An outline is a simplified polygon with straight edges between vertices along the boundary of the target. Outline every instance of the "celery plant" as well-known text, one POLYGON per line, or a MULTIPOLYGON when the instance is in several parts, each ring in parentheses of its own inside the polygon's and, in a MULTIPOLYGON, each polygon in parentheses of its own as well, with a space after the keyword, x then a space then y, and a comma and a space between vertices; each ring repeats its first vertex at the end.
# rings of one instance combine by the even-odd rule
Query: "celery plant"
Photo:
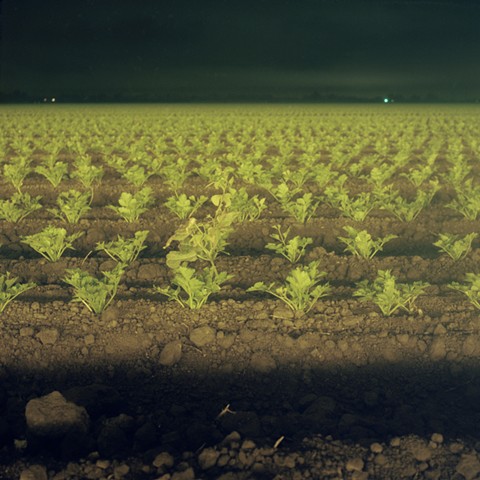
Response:
POLYGON ((72 189, 65 192, 60 193, 57 198, 57 208, 48 209, 48 211, 60 219, 68 222, 69 223, 75 224, 91 209, 90 205, 92 200, 92 192, 82 192, 72 189))
POLYGON ((59 228, 52 226, 47 226, 40 232, 30 235, 22 237, 22 242, 26 244, 39 253, 45 258, 51 262, 55 262, 60 259, 60 258, 66 249, 74 249, 73 242, 84 234, 80 232, 69 235, 67 235, 67 231, 63 228, 59 228))
POLYGON ((425 282, 413 282, 413 284, 403 284, 397 283, 395 276, 392 275, 390 270, 379 270, 376 278, 371 284, 367 279, 357 283, 358 288, 352 295, 360 297, 361 301, 370 301, 376 304, 385 316, 389 316, 401 308, 411 314, 414 308, 414 303, 418 296, 424 293, 425 288, 430 285, 425 282))
POLYGON ((35 172, 40 174, 46 178, 51 184, 56 189, 66 175, 68 171, 68 165, 64 162, 58 162, 52 163, 48 162, 45 164, 40 165, 35 168, 35 172))
POLYGON ((13 278, 10 277, 10 271, 5 274, 0 274, 0 313, 2 313, 5 309, 8 304, 19 295, 24 292, 37 286, 34 282, 26 283, 17 283, 18 278, 15 277, 13 278))
POLYGON ((463 185, 456 187, 457 198, 452 201, 446 206, 462 214, 467 220, 476 220, 480 212, 480 185, 472 185, 472 180, 468 179, 463 185))
POLYGON ((187 306, 192 309, 197 309, 203 306, 211 294, 219 292, 223 283, 233 276, 223 272, 217 272, 213 266, 206 268, 199 272, 185 265, 179 265, 174 271, 174 276, 171 283, 177 287, 173 288, 170 286, 163 288, 158 286, 154 287, 157 292, 166 296, 171 300, 177 301, 183 307, 187 306))
POLYGON ((125 265, 119 262, 112 270, 103 272, 103 279, 100 280, 84 271, 78 268, 65 270, 67 274, 64 278, 64 282, 70 285, 74 288, 74 294, 73 301, 82 303, 92 312, 98 314, 107 308, 114 298, 117 292, 118 286, 125 269, 125 265))
POLYGON ((129 265, 136 260, 140 252, 146 248, 144 244, 149 232, 150 231, 147 230, 143 231, 139 231, 135 232, 134 238, 126 239, 118 234, 117 240, 109 242, 97 242, 95 250, 98 251, 103 251, 112 259, 125 265, 129 265))
POLYGON ((251 287, 247 289, 247 292, 265 292, 270 294, 281 300, 293 310, 303 313, 307 313, 315 304, 319 299, 327 295, 330 291, 330 287, 328 283, 324 284, 319 284, 320 279, 327 274, 324 272, 318 272, 318 268, 319 262, 314 261, 306 266, 297 267, 291 271, 287 277, 284 285, 280 286, 276 286, 274 282, 267 285, 263 282, 257 282, 251 287))
POLYGON ((139 216, 148 210, 153 201, 152 189, 149 187, 144 187, 144 188, 133 194, 126 192, 122 192, 119 201, 119 206, 108 205, 108 207, 112 209, 126 221, 131 222, 138 220, 139 216))
POLYGON ((289 226, 283 233, 280 225, 272 226, 276 232, 270 235, 277 242, 273 243, 267 243, 265 247, 270 250, 272 250, 282 255, 292 263, 296 263, 305 254, 305 250, 307 246, 313 243, 312 238, 296 236, 287 240, 290 230, 289 226))
POLYGON ((299 222, 304 223, 308 221, 314 215, 320 201, 314 201, 312 193, 309 192, 294 200, 292 199, 289 201, 282 204, 283 210, 291 215, 299 222))
POLYGON ((443 234, 438 234, 439 239, 433 244, 446 253, 455 261, 457 261, 464 257, 470 252, 471 248, 472 242, 478 235, 477 233, 470 233, 463 237, 462 236, 447 233, 443 234))
POLYGON ((479 309, 480 309, 480 274, 471 273, 467 273, 465 277, 467 285, 461 284, 457 282, 451 282, 448 286, 453 289, 459 291, 467 296, 472 305, 479 309))
POLYGON ((359 257, 362 257, 366 259, 372 259, 378 252, 383 250, 383 246, 389 241, 398 237, 395 235, 388 235, 382 238, 375 239, 365 230, 360 231, 350 226, 343 226, 344 230, 348 233, 348 237, 339 237, 337 238, 347 245, 346 246, 345 250, 359 257))
POLYGON ((9 200, 0 200, 0 219, 4 219, 10 222, 17 223, 30 214, 43 207, 40 203, 41 196, 32 197, 27 193, 20 193, 16 192, 9 200))
POLYGON ((18 193, 21 193, 21 189, 23 185, 24 181, 26 177, 32 170, 29 163, 18 162, 13 164, 7 163, 3 165, 3 174, 4 178, 10 182, 14 187, 18 193))
POLYGON ((168 252, 166 262, 169 267, 175 269, 185 262, 192 262, 198 259, 206 261, 215 269, 215 260, 219 253, 224 252, 227 245, 227 238, 233 230, 233 224, 237 217, 236 212, 220 212, 216 216, 200 222, 193 217, 183 226, 178 229, 169 239, 164 248, 168 248, 173 241, 178 241, 178 250, 168 252))
POLYGON ((176 194, 167 198, 165 205, 167 208, 181 219, 185 219, 191 216, 207 201, 207 196, 201 195, 197 198, 193 195, 188 196, 184 193, 180 194, 176 194))

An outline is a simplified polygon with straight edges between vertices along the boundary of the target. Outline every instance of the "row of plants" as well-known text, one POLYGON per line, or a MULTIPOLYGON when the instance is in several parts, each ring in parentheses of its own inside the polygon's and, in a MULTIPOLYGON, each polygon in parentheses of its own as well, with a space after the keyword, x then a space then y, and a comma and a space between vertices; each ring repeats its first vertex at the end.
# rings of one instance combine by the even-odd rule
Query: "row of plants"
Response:
MULTIPOLYGON (((68 235, 64 228, 47 225, 42 231, 21 237, 21 241, 30 247, 51 262, 58 261, 67 249, 74 249, 73 242, 82 236, 84 232, 78 232, 68 235)), ((381 237, 375 238, 366 230, 361 230, 349 225, 343 227, 347 236, 337 236, 338 240, 345 245, 344 251, 367 260, 373 258, 377 253, 382 251, 385 244, 399 236, 391 234, 381 237)), ((280 223, 272 226, 274 232, 269 236, 275 241, 266 243, 265 248, 282 256, 292 263, 296 263, 305 255, 307 247, 313 244, 313 237, 290 236, 291 227, 283 229, 280 223)), ((452 260, 457 261, 466 257, 471 250, 473 241, 479 235, 473 232, 462 236, 448 233, 439 233, 436 240, 433 244, 442 252, 446 253, 452 260)), ((230 211, 222 216, 216 215, 216 221, 209 225, 209 233, 212 238, 222 238, 223 232, 227 227, 228 218, 228 234, 233 230, 233 224, 242 221, 242 214, 237 211, 230 211)), ((196 218, 192 217, 185 227, 181 227, 167 244, 167 247, 174 240, 183 241, 185 235, 204 223, 199 223, 196 218)), ((104 246, 104 242, 100 242, 95 250, 103 250, 108 254, 104 246)), ((135 234, 146 234, 141 243, 145 241, 148 231, 142 231, 135 234)), ((117 249, 123 246, 120 244, 117 249)))
MULTIPOLYGON (((168 252, 165 263, 172 271, 171 285, 164 287, 156 286, 155 291, 182 305, 194 309, 199 308, 207 301, 211 294, 218 293, 224 283, 233 277, 227 273, 218 271, 215 262, 219 254, 226 251, 228 236, 232 233, 237 214, 225 210, 225 205, 219 202, 216 214, 203 221, 192 218, 175 232, 164 247, 168 249, 174 242, 177 248, 168 252), (207 264, 201 269, 197 268, 198 263, 207 264)), ((115 296, 124 271, 146 247, 145 242, 149 231, 136 231, 133 238, 126 239, 119 235, 116 241, 97 243, 95 250, 103 252, 116 262, 115 268, 103 274, 101 281, 80 268, 68 269, 64 281, 74 288, 74 301, 80 301, 95 313, 100 313, 109 305, 115 296)), ((258 282, 246 291, 268 293, 282 300, 293 310, 306 313, 322 298, 330 293, 330 285, 318 283, 327 274, 319 271, 319 261, 313 261, 307 265, 294 267, 287 276, 284 284, 258 282)), ((412 313, 415 299, 428 287, 428 283, 399 284, 389 270, 380 270, 373 284, 365 280, 358 283, 354 295, 377 304, 383 314, 388 316, 401 309, 412 313)), ((22 237, 23 241, 49 261, 56 262, 67 249, 73 249, 73 243, 82 233, 67 234, 66 229, 48 226, 44 230, 35 234, 22 237)), ((306 248, 314 241, 310 238, 296 236, 289 238, 290 228, 283 231, 278 224, 271 236, 274 241, 265 246, 296 264, 303 256, 306 248)), ((346 245, 345 251, 364 258, 371 258, 382 249, 384 244, 396 236, 391 235, 374 240, 365 230, 359 231, 352 227, 346 226, 347 237, 339 237, 346 245)), ((462 238, 443 233, 435 244, 454 259, 459 259, 466 255, 476 234, 472 233, 462 238)), ((2 293, 0 311, 14 298, 25 291, 35 287, 34 283, 19 284, 7 271, 0 282, 2 293)), ((480 306, 480 276, 470 273, 465 277, 470 287, 453 282, 450 287, 463 292, 475 306, 480 306)))
POLYGON ((462 153, 439 162, 437 153, 429 153, 427 158, 412 157, 401 152, 391 155, 361 155, 352 162, 335 158, 334 150, 327 156, 316 153, 302 153, 293 157, 289 155, 237 155, 227 154, 220 157, 197 155, 192 159, 165 153, 154 156, 147 152, 135 153, 133 160, 119 155, 97 159, 94 164, 90 155, 82 154, 61 160, 51 155, 37 161, 25 156, 14 156, 2 166, 3 179, 21 193, 26 178, 34 173, 44 178, 56 189, 65 179, 72 179, 81 183, 84 188, 92 188, 101 182, 107 167, 131 185, 140 189, 154 176, 161 178, 162 182, 175 192, 181 189, 189 178, 198 177, 211 185, 229 175, 249 185, 259 185, 269 190, 283 182, 293 188, 313 187, 322 188, 333 181, 353 179, 378 188, 405 177, 415 189, 431 181, 439 182, 457 189, 466 181, 474 178, 475 160, 467 161, 462 153))
MULTIPOLYGON (((326 188, 323 195, 314 195, 310 192, 303 193, 297 188, 290 188, 286 183, 282 183, 269 191, 284 213, 301 223, 305 223, 315 216, 320 204, 336 209, 345 217, 362 222, 374 209, 386 211, 402 222, 410 222, 416 219, 421 212, 430 205, 434 196, 439 190, 438 183, 431 181, 428 189, 418 191, 413 199, 408 199, 400 195, 399 191, 389 187, 378 188, 370 192, 363 192, 353 195, 342 185, 335 185, 326 188)), ((91 210, 93 192, 70 189, 57 195, 56 207, 46 209, 54 216, 69 223, 76 223, 91 210)), ((134 222, 143 214, 154 208, 156 202, 151 187, 145 187, 133 193, 121 192, 117 205, 105 205, 114 211, 126 222, 134 222)), ((257 219, 268 206, 266 198, 256 194, 250 196, 245 187, 236 189, 228 181, 226 185, 215 184, 221 190, 223 198, 229 198, 231 208, 242 213, 245 222, 257 219)), ((32 213, 42 208, 41 196, 32 196, 28 193, 17 192, 7 199, 0 199, 0 219, 15 223, 19 222, 32 213)), ((460 214, 468 220, 476 220, 480 212, 480 186, 474 186, 467 180, 456 192, 456 197, 444 206, 460 214)), ((177 193, 168 197, 163 204, 168 210, 181 219, 188 218, 198 211, 209 199, 204 195, 197 196, 177 193)), ((214 194, 211 199, 217 198, 219 194, 214 194)))
MULTIPOLYGON (((69 190, 58 195, 55 206, 47 209, 54 217, 73 224, 90 213, 93 191, 113 178, 132 186, 133 193, 122 191, 117 204, 105 205, 128 223, 135 221, 156 205, 149 184, 155 177, 173 193, 161 204, 184 222, 166 244, 170 283, 153 287, 155 294, 189 308, 200 308, 233 277, 217 269, 216 257, 226 252, 228 237, 239 222, 256 220, 268 207, 279 208, 300 223, 307 223, 325 205, 356 221, 362 221, 375 209, 383 209, 405 223, 414 220, 433 200, 470 220, 477 220, 480 209, 477 157, 480 153, 477 113, 447 108, 417 111, 397 109, 380 111, 374 108, 270 107, 213 107, 167 107, 117 110, 99 109, 94 116, 89 110, 60 108, 50 110, 0 108, 2 127, 0 134, 0 182, 11 184, 17 193, 0 201, 0 218, 15 223, 43 207, 40 196, 31 197, 24 188, 42 177, 55 189, 68 179, 80 183, 85 191, 69 190), (191 195, 189 180, 200 180, 210 195, 191 195)), ((318 262, 300 264, 314 238, 291 235, 290 229, 275 225, 267 249, 287 258, 293 265, 282 283, 258 282, 247 289, 254 295, 272 295, 296 311, 305 314, 332 291, 318 262)), ((107 254, 117 265, 98 278, 81 269, 67 269, 63 281, 73 289, 73 299, 98 314, 114 300, 126 270, 145 247, 148 231, 139 231, 132 240, 118 237, 117 241, 97 244, 94 251, 107 254)), ((389 270, 379 270, 375 279, 358 282, 353 291, 355 298, 376 304, 384 315, 415 311, 415 300, 429 288, 427 282, 400 283, 389 270)), ((82 235, 48 227, 21 240, 50 261, 57 261, 82 235)), ((395 235, 375 239, 366 231, 344 226, 345 234, 338 237, 348 253, 371 260, 395 235)), ((466 257, 477 233, 460 236, 442 232, 433 244, 456 261, 466 257)), ((20 283, 7 272, 0 282, 1 310, 18 295, 36 286, 32 283, 20 283)), ((462 293, 479 309, 479 275, 467 273, 463 284, 452 282, 449 287, 462 293)))

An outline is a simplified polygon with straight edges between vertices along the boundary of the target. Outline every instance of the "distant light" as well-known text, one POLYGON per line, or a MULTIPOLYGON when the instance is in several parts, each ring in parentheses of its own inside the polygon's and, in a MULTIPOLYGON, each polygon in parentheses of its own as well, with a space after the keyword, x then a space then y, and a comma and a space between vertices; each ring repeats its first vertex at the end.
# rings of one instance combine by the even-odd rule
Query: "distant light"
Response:
POLYGON ((389 103, 390 99, 389 101, 389 98, 384 98, 384 103, 389 103))
POLYGON ((54 96, 51 100, 52 103, 55 103, 56 102, 56 98, 54 96))
POLYGON ((47 98, 45 96, 43 99, 43 102, 47 102, 47 98))

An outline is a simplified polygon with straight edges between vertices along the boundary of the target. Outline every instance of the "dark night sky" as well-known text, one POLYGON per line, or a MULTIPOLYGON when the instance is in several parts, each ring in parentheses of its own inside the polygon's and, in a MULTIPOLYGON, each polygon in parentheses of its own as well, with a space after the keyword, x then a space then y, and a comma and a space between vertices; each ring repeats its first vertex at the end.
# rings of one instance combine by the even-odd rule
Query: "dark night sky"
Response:
POLYGON ((430 94, 442 99, 464 100, 480 98, 480 1, 454 0, 296 0, 156 0, 0 0, 2 25, 1 90, 8 92, 16 90, 37 96, 84 96, 117 94, 149 98, 159 96, 208 98, 273 95, 288 98, 316 93, 363 97, 397 94, 426 96, 430 94))

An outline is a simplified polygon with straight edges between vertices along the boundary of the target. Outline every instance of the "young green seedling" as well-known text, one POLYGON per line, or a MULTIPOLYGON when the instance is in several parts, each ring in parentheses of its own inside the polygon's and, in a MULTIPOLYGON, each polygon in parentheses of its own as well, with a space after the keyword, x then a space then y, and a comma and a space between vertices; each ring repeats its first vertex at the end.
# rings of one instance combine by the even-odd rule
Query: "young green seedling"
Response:
POLYGON ((183 226, 178 229, 168 240, 164 248, 168 248, 174 240, 178 242, 178 250, 170 251, 167 255, 166 263, 170 268, 175 269, 185 262, 193 262, 199 259, 207 261, 215 270, 215 260, 219 253, 224 252, 228 244, 227 239, 230 234, 233 230, 233 224, 236 219, 236 212, 221 212, 214 216, 200 223, 193 217, 183 226))
POLYGON ((75 162, 75 169, 69 176, 78 180, 86 189, 91 189, 95 183, 100 183, 104 173, 103 167, 94 165, 91 162, 90 157, 84 156, 75 162))
POLYGON ((361 301, 370 301, 376 304, 385 316, 389 316, 401 308, 411 314, 414 309, 414 303, 418 296, 424 293, 425 288, 430 285, 425 282, 415 282, 412 284, 401 284, 396 282, 396 277, 392 275, 390 270, 378 270, 376 279, 371 283, 367 279, 357 283, 358 288, 352 295, 359 297, 361 301))
POLYGON ((435 194, 439 188, 438 181, 430 181, 430 188, 427 190, 418 190, 416 195, 413 201, 408 201, 398 194, 390 197, 389 201, 388 201, 380 207, 395 215, 400 220, 404 222, 409 222, 414 220, 424 208, 430 204, 435 194))
POLYGON ((60 162, 58 161, 54 163, 48 163, 40 165, 35 168, 34 171, 45 177, 51 184, 56 189, 68 172, 68 165, 64 162, 60 162))
POLYGON ((371 211, 371 210, 377 206, 377 202, 370 192, 362 192, 355 196, 350 197, 347 190, 341 186, 335 186, 326 187, 325 192, 325 201, 334 208, 338 208, 342 213, 343 215, 356 221, 363 221, 371 211))
POLYGON ((145 187, 134 194, 126 192, 121 193, 119 201, 119 206, 108 205, 109 208, 113 210, 127 222, 132 222, 138 220, 139 216, 149 210, 149 206, 153 203, 152 189, 149 187, 145 187))
POLYGON ((202 195, 197 198, 193 195, 188 196, 183 192, 182 194, 171 196, 165 201, 165 206, 180 219, 186 219, 192 216, 208 199, 206 196, 202 195))
POLYGON ((122 177, 126 179, 130 183, 136 187, 140 187, 144 185, 149 178, 153 175, 153 173, 146 171, 145 168, 139 165, 133 165, 128 168, 122 173, 122 177))
POLYGON ((135 232, 134 238, 126 239, 118 234, 117 240, 109 242, 97 242, 95 250, 98 251, 103 251, 112 259, 125 265, 129 265, 136 260, 140 252, 146 248, 144 244, 149 232, 150 231, 147 230, 143 231, 139 231, 135 232))
POLYGON ((452 201, 446 206, 462 214, 467 220, 476 220, 480 212, 480 186, 472 184, 471 178, 464 183, 464 184, 457 187, 456 190, 457 198, 452 201))
POLYGON ((10 222, 16 223, 35 211, 42 208, 40 202, 41 196, 32 197, 27 193, 20 193, 16 192, 9 200, 0 200, 0 219, 4 219, 10 222))
POLYGON ((49 212, 54 214, 58 218, 72 224, 76 224, 91 208, 92 196, 92 192, 82 192, 71 189, 72 190, 60 193, 57 198, 57 208, 48 209, 49 212))
POLYGON ((308 221, 314 215, 320 201, 314 201, 312 193, 308 192, 301 197, 289 201, 282 204, 283 210, 291 215, 299 222, 304 223, 308 221))
POLYGON ((8 163, 4 164, 3 169, 3 174, 4 178, 10 182, 14 187, 18 193, 21 193, 21 189, 23 185, 25 179, 32 169, 29 163, 8 163))
POLYGON ((446 253, 455 261, 457 261, 463 258, 470 252, 473 240, 479 235, 476 233, 470 233, 463 237, 459 235, 446 233, 444 234, 438 234, 439 239, 435 242, 433 244, 441 250, 446 253))
POLYGON ((26 244, 39 253, 45 258, 51 262, 55 262, 60 259, 60 258, 66 249, 74 249, 73 242, 84 234, 80 232, 69 235, 67 235, 67 231, 63 228, 59 228, 52 226, 47 226, 40 232, 30 235, 22 237, 22 242, 26 244))
POLYGON ((395 235, 388 235, 382 238, 375 239, 365 230, 360 231, 350 226, 344 226, 343 228, 347 233, 349 237, 339 237, 337 238, 347 245, 346 246, 345 250, 359 257, 370 259, 374 257, 378 252, 383 250, 383 246, 389 241, 398 237, 395 235))
POLYGON ((305 250, 307 246, 313 243, 312 238, 306 237, 295 236, 292 238, 287 240, 290 230, 289 226, 283 233, 281 229, 281 225, 274 225, 273 229, 277 232, 270 235, 277 243, 267 243, 265 247, 270 250, 272 250, 288 259, 292 263, 297 263, 305 253, 305 250))
POLYGON ((471 273, 467 273, 465 277, 467 285, 464 285, 457 282, 453 282, 449 284, 449 288, 456 290, 462 293, 467 296, 472 305, 479 309, 480 309, 480 274, 471 273))
POLYGON ((327 295, 330 291, 330 287, 328 283, 319 285, 319 281, 327 274, 324 272, 318 272, 319 262, 314 261, 306 266, 299 266, 292 270, 287 277, 284 286, 276 286, 274 282, 267 285, 263 282, 257 282, 251 287, 247 289, 247 293, 256 291, 268 293, 283 301, 289 307, 294 311, 302 313, 307 313, 315 304, 319 299, 327 295))
POLYGON ((15 277, 13 278, 10 277, 10 271, 5 274, 0 274, 0 313, 2 313, 5 309, 8 304, 19 295, 24 292, 37 286, 34 282, 26 283, 17 283, 18 278, 15 277))
POLYGON ((82 303, 92 312, 98 314, 106 309, 116 295, 119 283, 124 272, 125 264, 118 263, 112 270, 103 272, 103 279, 100 280, 84 271, 78 268, 66 270, 67 275, 64 279, 64 282, 70 285, 74 288, 74 296, 72 301, 82 303))
POLYGON ((211 266, 198 272, 193 268, 188 267, 185 265, 179 265, 174 271, 174 276, 171 283, 177 287, 173 288, 170 286, 163 288, 157 286, 153 288, 159 293, 168 297, 168 299, 176 301, 183 307, 188 307, 192 309, 197 309, 202 307, 208 299, 211 294, 219 292, 223 283, 233 277, 225 272, 218 272, 211 266))

